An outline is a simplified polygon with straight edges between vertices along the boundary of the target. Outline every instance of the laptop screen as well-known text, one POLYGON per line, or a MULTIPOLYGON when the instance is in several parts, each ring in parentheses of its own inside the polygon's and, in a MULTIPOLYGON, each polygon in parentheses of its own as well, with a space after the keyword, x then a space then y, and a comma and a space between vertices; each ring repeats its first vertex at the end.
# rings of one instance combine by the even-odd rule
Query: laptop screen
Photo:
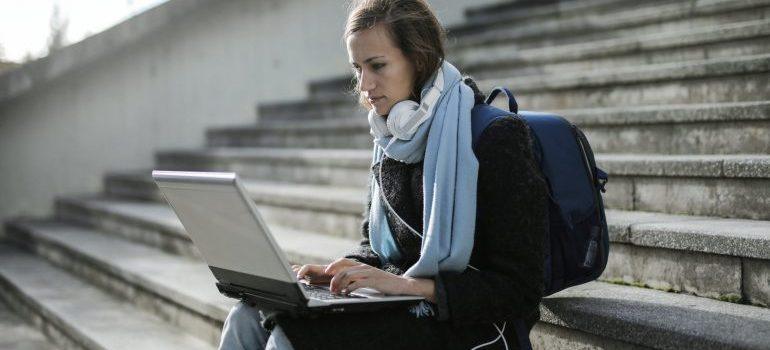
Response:
POLYGON ((280 249, 270 236, 267 227, 243 188, 237 182, 235 175, 231 173, 153 172, 153 176, 166 199, 173 208, 197 248, 210 266, 285 282, 295 283, 296 279, 282 253, 278 253, 275 249, 280 249))

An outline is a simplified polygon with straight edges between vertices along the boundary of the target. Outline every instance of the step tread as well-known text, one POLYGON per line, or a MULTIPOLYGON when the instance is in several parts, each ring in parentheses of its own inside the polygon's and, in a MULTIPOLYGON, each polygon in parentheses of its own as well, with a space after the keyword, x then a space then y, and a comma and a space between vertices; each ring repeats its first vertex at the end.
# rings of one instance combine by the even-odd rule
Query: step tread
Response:
POLYGON ((70 332, 76 333, 78 338, 83 339, 101 348, 116 349, 166 349, 175 348, 198 349, 211 349, 212 346, 149 314, 138 310, 131 304, 121 301, 30 254, 23 252, 18 248, 2 244, 0 248, 0 274, 4 280, 15 287, 24 298, 34 303, 44 314, 67 327, 70 332))
POLYGON ((37 350, 54 350, 58 348, 47 340, 43 334, 28 324, 17 315, 7 308, 7 306, 0 302, 0 349, 14 349, 37 350))
MULTIPOLYGON (((611 241, 651 247, 691 251, 770 260, 770 221, 741 219, 732 219, 635 211, 611 210, 606 211, 611 241)), ((147 223, 172 228, 184 236, 184 230, 174 214, 167 205, 162 203, 140 202, 112 199, 91 198, 78 200, 80 205, 96 208, 102 212, 112 215, 120 215, 147 223)), ((329 251, 340 253, 356 244, 353 240, 314 233, 294 234, 294 236, 312 236, 327 242, 329 251)), ((280 244, 287 249, 306 250, 307 245, 302 246, 300 238, 294 243, 281 241, 282 237, 291 237, 286 232, 296 231, 271 225, 280 244)), ((363 188, 359 193, 360 197, 365 197, 363 188)), ((302 198, 295 199, 302 203, 302 198)), ((318 254, 323 257, 328 255, 318 254)))
MULTIPOLYGON (((107 215, 123 217, 147 225, 160 228, 189 240, 189 238, 183 226, 174 212, 167 204, 142 201, 130 201, 112 198, 94 197, 67 197, 60 200, 91 209, 107 215)), ((326 235, 307 231, 294 229, 268 223, 271 231, 278 244, 286 251, 292 253, 298 253, 316 260, 326 260, 331 256, 342 256, 353 249, 359 243, 354 240, 326 235), (313 251, 308 251, 308 247, 313 247, 313 251)))
POLYGON ((541 320, 554 324, 577 329, 602 336, 656 348, 739 349, 765 349, 770 342, 770 309, 725 302, 683 294, 671 293, 644 288, 616 285, 600 282, 591 282, 586 284, 570 288, 543 299, 541 306, 541 320))
MULTIPOLYGON (((737 102, 681 104, 592 108, 543 111, 562 116, 580 126, 596 126, 679 123, 748 121, 763 120, 770 120, 770 101, 752 101, 750 102, 737 102)), ((281 124, 249 125, 222 127, 207 129, 210 134, 218 133, 251 134, 281 132, 338 132, 351 130, 356 131, 369 131, 369 123, 365 118, 357 117, 339 117, 341 118, 300 121, 287 121, 281 124)))

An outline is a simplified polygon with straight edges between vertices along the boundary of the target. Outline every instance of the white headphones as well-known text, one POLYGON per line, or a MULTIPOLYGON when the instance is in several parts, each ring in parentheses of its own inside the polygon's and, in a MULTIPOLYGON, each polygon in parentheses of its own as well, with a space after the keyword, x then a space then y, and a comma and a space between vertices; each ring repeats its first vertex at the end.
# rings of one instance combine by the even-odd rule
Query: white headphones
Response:
POLYGON ((439 67, 432 85, 420 104, 411 100, 407 100, 401 101, 392 106, 388 114, 387 121, 385 117, 376 114, 372 108, 368 115, 369 123, 371 127, 370 132, 376 138, 381 138, 393 135, 396 139, 410 140, 421 124, 429 118, 444 88, 443 69, 439 67))

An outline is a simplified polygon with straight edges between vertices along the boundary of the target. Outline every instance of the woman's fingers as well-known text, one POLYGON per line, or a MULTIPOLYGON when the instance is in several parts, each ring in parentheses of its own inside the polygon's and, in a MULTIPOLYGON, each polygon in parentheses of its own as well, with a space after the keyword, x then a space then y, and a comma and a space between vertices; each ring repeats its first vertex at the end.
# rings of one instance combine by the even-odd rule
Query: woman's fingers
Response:
POLYGON ((305 264, 300 267, 297 272, 297 278, 305 278, 311 280, 315 278, 316 279, 323 276, 324 274, 323 272, 326 266, 325 265, 305 264))
POLYGON ((350 259, 344 258, 340 258, 327 265, 324 271, 324 274, 329 275, 336 275, 338 272, 347 267, 359 265, 364 265, 357 261, 350 259))
POLYGON ((368 278, 366 279, 359 279, 349 284, 344 290, 345 293, 349 294, 360 288, 369 287, 369 280, 368 278))
POLYGON ((347 289, 347 288, 350 283, 360 279, 364 279, 368 277, 371 273, 371 267, 366 265, 361 265, 359 266, 354 266, 346 268, 340 271, 331 279, 330 284, 330 291, 334 293, 340 293, 343 289, 347 289))

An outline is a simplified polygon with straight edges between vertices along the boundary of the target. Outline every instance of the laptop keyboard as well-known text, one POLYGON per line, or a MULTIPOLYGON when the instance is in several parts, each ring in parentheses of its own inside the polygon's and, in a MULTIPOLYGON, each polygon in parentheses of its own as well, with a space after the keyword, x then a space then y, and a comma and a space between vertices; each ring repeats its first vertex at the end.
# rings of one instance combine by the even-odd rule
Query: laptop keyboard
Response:
POLYGON ((338 299, 361 298, 365 297, 354 295, 349 295, 339 294, 339 295, 331 293, 329 289, 325 287, 314 285, 309 285, 304 283, 300 283, 308 296, 312 298, 324 300, 338 299))

